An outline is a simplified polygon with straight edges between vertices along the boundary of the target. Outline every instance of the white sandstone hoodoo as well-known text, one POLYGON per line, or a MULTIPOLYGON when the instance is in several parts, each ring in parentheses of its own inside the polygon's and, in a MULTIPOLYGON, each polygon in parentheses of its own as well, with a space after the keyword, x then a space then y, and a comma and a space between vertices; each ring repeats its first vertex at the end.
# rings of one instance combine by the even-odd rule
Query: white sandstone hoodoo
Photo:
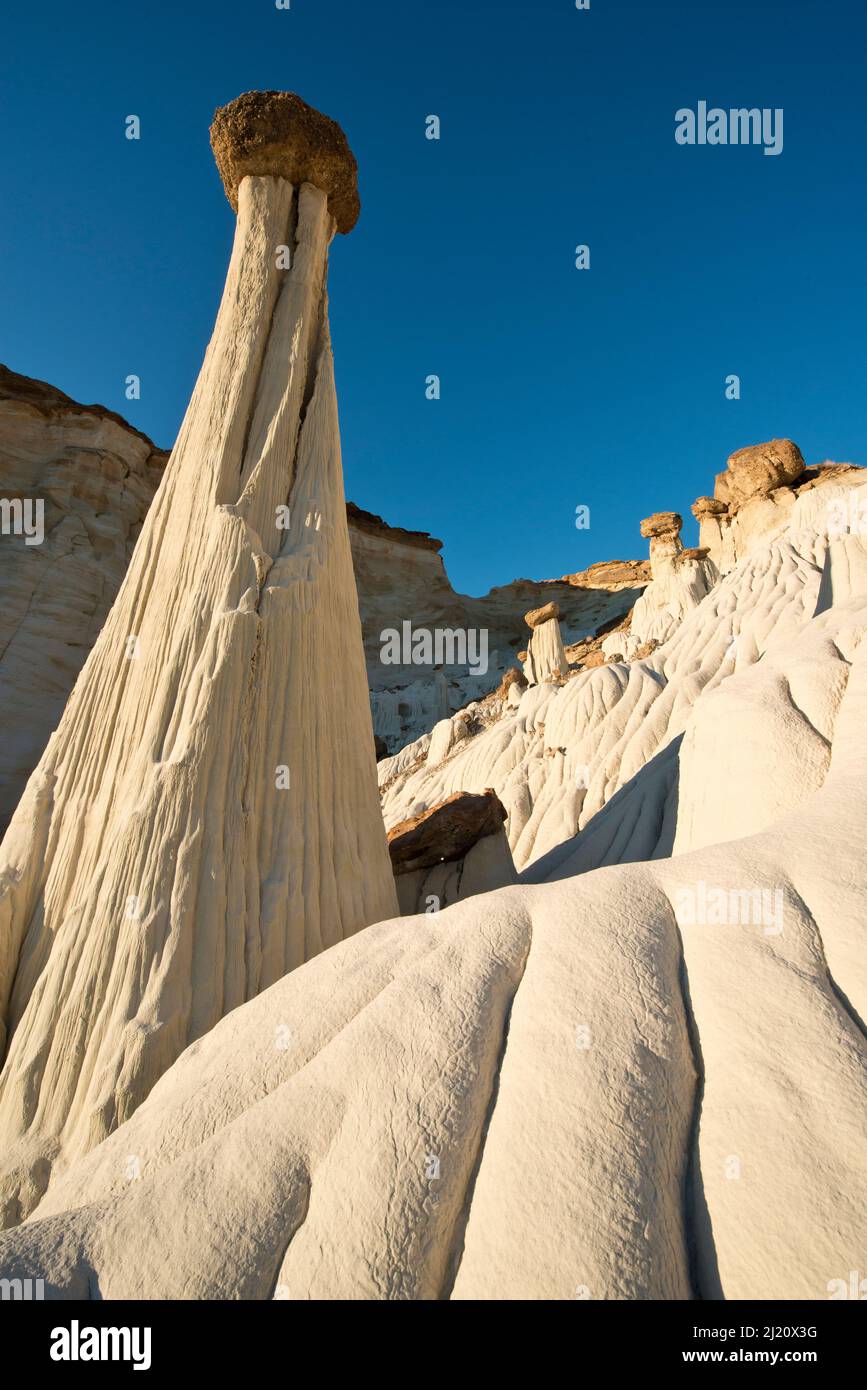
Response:
POLYGON ((624 635, 618 632, 603 642, 602 649, 609 657, 616 653, 632 660, 644 646, 665 642, 674 632, 686 614, 696 607, 711 589, 719 573, 704 548, 684 549, 680 537, 683 523, 681 516, 674 512, 659 512, 643 520, 640 525, 641 535, 649 540, 651 582, 636 603, 632 616, 630 633, 624 635))
POLYGON ((530 684, 539 684, 553 678, 563 678, 568 670, 568 661, 563 644, 560 626, 560 609, 556 601, 526 613, 524 620, 531 629, 531 636, 528 646, 524 674, 530 684))
POLYGON ((349 232, 359 214, 355 162, 340 127, 289 93, 248 93, 217 112, 211 134, 217 164, 238 219, 230 265, 213 337, 181 431, 119 594, 0 848, 0 1007, 9 1035, 0 1085, 0 1192, 6 1225, 22 1219, 46 1189, 52 1168, 88 1150, 131 1114, 178 1055, 224 1016, 322 949, 395 912, 397 902, 380 810, 358 606, 347 529, 326 292, 328 248, 335 231, 349 232))

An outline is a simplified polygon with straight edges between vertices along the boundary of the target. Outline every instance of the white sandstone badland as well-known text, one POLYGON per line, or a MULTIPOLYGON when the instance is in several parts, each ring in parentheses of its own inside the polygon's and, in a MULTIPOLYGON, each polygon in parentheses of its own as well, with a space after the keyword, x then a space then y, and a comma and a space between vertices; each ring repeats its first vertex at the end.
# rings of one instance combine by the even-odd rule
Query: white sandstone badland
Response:
POLYGON ((49 1181, 50 1168, 87 1151, 131 1115, 175 1057, 226 1014, 323 949, 397 909, 378 798, 366 676, 346 520, 326 292, 328 246, 354 190, 354 160, 335 124, 284 94, 251 94, 216 115, 214 144, 239 220, 214 335, 164 479, 147 517, 122 588, 14 817, 0 851, 0 1005, 10 1036, 0 1084, 0 1190, 6 1223, 27 1215, 49 1181), (260 159, 250 141, 267 140, 260 159), (300 168, 297 184, 283 173, 300 168))
POLYGON ((562 684, 530 688, 495 727, 458 743, 452 760, 421 774, 438 787, 487 767, 527 798, 533 838, 553 845, 516 884, 433 914, 380 923, 323 953, 223 1020, 176 1061, 127 1124, 56 1180, 28 1222, 0 1238, 0 1268, 7 1277, 44 1278, 56 1298, 122 1298, 826 1298, 867 1249, 867 955, 864 950, 867 676, 867 537, 828 534, 828 499, 815 490, 797 498, 788 528, 736 565, 649 659, 591 669, 562 684), (577 763, 588 760, 597 813, 575 838, 563 807, 577 763))

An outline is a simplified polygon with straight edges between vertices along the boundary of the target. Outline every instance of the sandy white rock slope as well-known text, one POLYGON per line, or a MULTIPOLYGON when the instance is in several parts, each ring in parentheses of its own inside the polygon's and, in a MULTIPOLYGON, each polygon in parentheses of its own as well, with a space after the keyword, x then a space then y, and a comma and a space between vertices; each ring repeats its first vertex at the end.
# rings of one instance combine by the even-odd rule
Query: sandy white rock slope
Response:
MULTIPOLYGON (((589 672, 560 688, 529 690, 494 756, 539 787, 547 740, 565 740, 569 770, 595 746, 591 793, 603 809, 585 833, 538 862, 520 885, 476 897, 438 914, 380 923, 323 953, 226 1018, 181 1056, 126 1125, 57 1179, 29 1222, 0 1238, 0 1265, 7 1276, 47 1278, 51 1297, 461 1298, 827 1298, 831 1283, 862 1267, 867 1243, 867 956, 864 951, 867 791, 867 549, 860 533, 828 539, 822 503, 802 498, 787 532, 740 563, 649 662, 589 672), (631 862, 580 872, 617 854, 631 862), (687 852, 648 860, 675 841, 687 852)), ((547 814, 565 826, 563 776, 547 758, 552 793, 533 836, 548 839, 547 814)))

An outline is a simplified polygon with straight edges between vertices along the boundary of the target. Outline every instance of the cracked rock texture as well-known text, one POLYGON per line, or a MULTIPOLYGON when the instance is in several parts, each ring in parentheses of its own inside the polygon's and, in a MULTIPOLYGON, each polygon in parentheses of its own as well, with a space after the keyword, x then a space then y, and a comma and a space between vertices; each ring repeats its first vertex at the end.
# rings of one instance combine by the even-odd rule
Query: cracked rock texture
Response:
POLYGON ((85 1153, 131 1115, 177 1056, 229 1012, 323 949, 396 910, 396 897, 379 806, 364 658, 346 519, 326 293, 327 254, 334 227, 324 191, 267 175, 242 180, 235 241, 214 334, 162 485, 149 511, 122 587, 9 826, 0 854, 0 1008, 9 1039, 0 1085, 0 1195, 5 1223, 20 1220, 39 1199, 54 1169, 85 1153), (273 247, 293 245, 292 269, 277 269, 273 247))
POLYGON ((531 865, 519 882, 430 914, 378 923, 316 957, 225 1018, 181 1055, 123 1128, 60 1173, 26 1223, 0 1237, 3 1276, 45 1279, 49 1298, 504 1299, 644 1298, 827 1299, 829 1283, 862 1266, 867 1240, 867 954, 864 949, 867 791, 867 542, 862 534, 828 535, 825 500, 816 491, 799 496, 787 529, 734 567, 651 656, 526 690, 493 726, 459 742, 442 763, 395 776, 387 801, 487 779, 510 810, 510 835, 531 865))

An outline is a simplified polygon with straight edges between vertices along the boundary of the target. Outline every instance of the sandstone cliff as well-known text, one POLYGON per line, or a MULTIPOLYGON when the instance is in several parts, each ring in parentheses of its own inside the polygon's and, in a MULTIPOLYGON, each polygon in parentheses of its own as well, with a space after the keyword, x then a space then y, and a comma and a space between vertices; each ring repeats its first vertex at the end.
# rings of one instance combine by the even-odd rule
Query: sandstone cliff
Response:
POLYGON ((99 406, 82 406, 55 388, 0 367, 0 497, 29 498, 44 504, 44 541, 30 546, 22 535, 0 536, 0 725, 5 733, 0 748, 0 838, 60 716, 72 687, 114 601, 168 456, 119 416, 99 406))

